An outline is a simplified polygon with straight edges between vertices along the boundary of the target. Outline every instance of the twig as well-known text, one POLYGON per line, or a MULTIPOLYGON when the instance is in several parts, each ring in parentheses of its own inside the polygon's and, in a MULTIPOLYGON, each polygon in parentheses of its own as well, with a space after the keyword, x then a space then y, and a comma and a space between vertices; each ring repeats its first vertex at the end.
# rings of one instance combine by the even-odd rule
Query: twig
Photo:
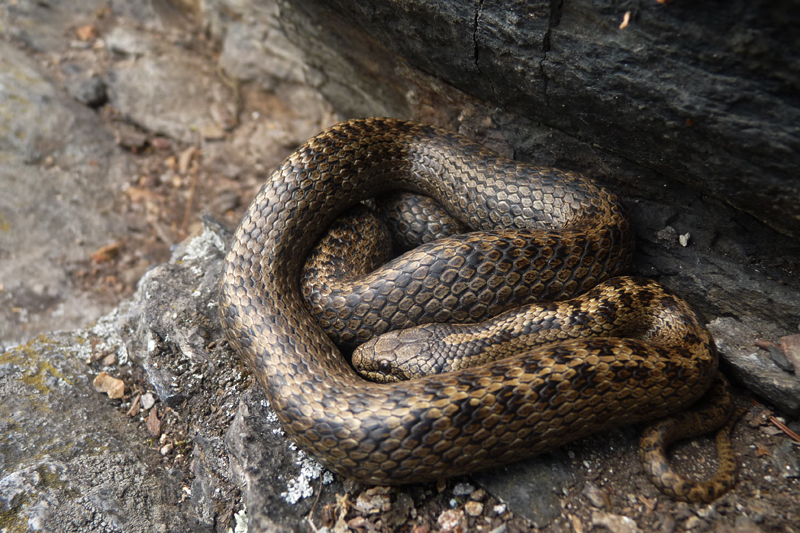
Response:
MULTIPOLYGON (((774 425, 780 429, 795 442, 800 443, 800 435, 799 435, 793 431, 774 416, 770 411, 765 408, 768 416, 768 420, 774 425)), ((751 396, 750 400, 753 405, 760 407, 764 406, 761 404, 751 396)))
POLYGON ((323 483, 323 477, 324 476, 320 475, 320 481, 318 493, 316 498, 308 515, 307 519, 311 527, 315 532, 318 531, 312 520, 314 510, 315 510, 316 506, 319 501, 321 495, 323 483))

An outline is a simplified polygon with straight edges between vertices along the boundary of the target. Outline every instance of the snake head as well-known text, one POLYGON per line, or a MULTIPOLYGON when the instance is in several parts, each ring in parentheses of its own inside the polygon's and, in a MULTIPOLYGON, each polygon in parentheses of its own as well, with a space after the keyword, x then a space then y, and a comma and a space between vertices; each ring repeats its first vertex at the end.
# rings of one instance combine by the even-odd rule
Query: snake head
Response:
POLYGON ((441 372, 441 368, 437 368, 436 359, 430 354, 429 346, 435 334, 426 326, 420 326, 411 329, 392 331, 373 338, 356 349, 352 357, 352 364, 356 371, 366 379, 381 383, 395 382, 418 378, 423 376, 441 372))

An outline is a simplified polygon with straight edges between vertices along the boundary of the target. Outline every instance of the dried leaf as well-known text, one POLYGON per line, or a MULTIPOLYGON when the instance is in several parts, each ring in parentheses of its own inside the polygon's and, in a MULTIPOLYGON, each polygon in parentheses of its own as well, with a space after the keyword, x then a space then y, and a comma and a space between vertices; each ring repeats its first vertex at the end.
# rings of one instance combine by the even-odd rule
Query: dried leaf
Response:
POLYGON ((178 163, 178 170, 180 174, 186 174, 189 168, 190 163, 197 149, 193 146, 191 146, 179 154, 178 163))
POLYGON ((92 25, 88 25, 79 27, 76 31, 79 41, 88 41, 96 38, 97 34, 97 29, 92 25))
POLYGON ((158 419, 158 410, 154 408, 151 410, 146 422, 148 430, 152 436, 156 437, 160 435, 161 431, 162 422, 158 419))
POLYGON ((97 264, 109 261, 118 255, 124 243, 121 241, 117 241, 117 242, 107 245, 101 247, 91 254, 92 261, 97 264))
POLYGON ((157 201, 159 197, 151 191, 145 188, 140 187, 130 186, 124 191, 132 203, 139 203, 143 201, 157 201))
POLYGON ((105 372, 101 372, 93 381, 93 386, 97 392, 104 392, 108 394, 109 398, 114 399, 123 398, 125 385, 123 381, 112 377, 105 372))

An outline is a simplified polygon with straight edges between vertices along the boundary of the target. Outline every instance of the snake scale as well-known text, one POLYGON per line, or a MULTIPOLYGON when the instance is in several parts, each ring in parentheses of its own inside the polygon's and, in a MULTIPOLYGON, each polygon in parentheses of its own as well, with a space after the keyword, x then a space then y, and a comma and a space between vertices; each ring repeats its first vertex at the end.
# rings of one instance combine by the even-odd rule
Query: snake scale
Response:
POLYGON ((437 322, 463 314, 476 321, 525 302, 571 298, 621 273, 630 265, 634 240, 627 213, 614 195, 578 174, 508 160, 461 136, 430 126, 394 119, 362 119, 337 124, 302 145, 275 170, 254 199, 235 234, 224 263, 220 295, 221 318, 229 341, 260 382, 287 434, 331 470, 369 484, 397 484, 431 480, 514 462, 601 430, 671 415, 691 406, 714 384, 718 358, 709 333, 701 328, 679 346, 658 346, 637 339, 583 338, 541 347, 534 359, 523 354, 477 367, 385 385, 361 380, 306 309, 299 276, 308 253, 337 216, 363 199, 400 189, 435 197, 457 220, 478 231, 465 241, 453 238, 424 245, 387 264, 372 275, 347 321, 365 317, 385 331, 417 322, 437 322))

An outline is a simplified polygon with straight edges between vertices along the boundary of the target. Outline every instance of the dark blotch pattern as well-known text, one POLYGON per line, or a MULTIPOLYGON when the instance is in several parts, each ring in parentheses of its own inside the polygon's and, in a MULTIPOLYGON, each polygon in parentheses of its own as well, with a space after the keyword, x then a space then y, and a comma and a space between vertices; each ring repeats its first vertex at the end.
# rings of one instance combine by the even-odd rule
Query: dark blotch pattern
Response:
POLYGON ((513 358, 470 369, 387 385, 366 382, 354 372, 308 312, 300 287, 301 268, 314 244, 337 216, 363 199, 402 189, 431 196, 463 224, 488 232, 482 236, 423 246, 367 283, 361 300, 369 307, 363 315, 379 329, 404 321, 398 314, 404 307, 434 320, 505 309, 508 292, 522 300, 573 296, 623 271, 631 261, 633 236, 627 215, 616 197, 578 174, 509 161, 460 136, 428 126, 392 119, 365 119, 338 124, 304 144, 275 170, 257 195, 236 232, 224 265, 220 297, 221 316, 229 341, 256 375, 289 436, 330 469, 370 484, 393 484, 429 480, 509 463, 606 428, 670 415, 692 405, 711 385, 717 373, 717 358, 708 332, 699 332, 702 343, 680 354, 637 340, 591 338, 551 346, 548 355, 535 361, 513 358), (465 312, 450 306, 461 300, 470 305, 465 312), (509 230, 522 230, 523 238, 509 230))

